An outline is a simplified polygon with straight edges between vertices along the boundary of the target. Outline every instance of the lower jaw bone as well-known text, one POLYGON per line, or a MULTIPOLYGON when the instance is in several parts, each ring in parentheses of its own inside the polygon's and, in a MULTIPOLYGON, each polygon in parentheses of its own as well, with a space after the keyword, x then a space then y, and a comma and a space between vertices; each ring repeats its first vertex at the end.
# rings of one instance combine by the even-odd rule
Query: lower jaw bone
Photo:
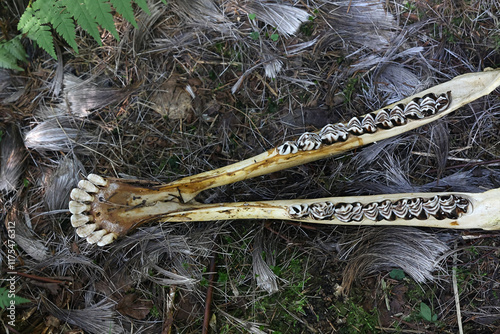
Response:
POLYGON ((87 216, 89 221, 77 228, 77 234, 91 242, 102 246, 110 243, 116 238, 124 235, 142 224, 149 223, 188 222, 226 220, 267 219, 290 220, 316 224, 360 225, 409 226, 467 229, 475 228, 488 229, 500 229, 500 188, 482 193, 427 193, 395 194, 351 197, 337 197, 308 200, 298 200, 203 204, 194 202, 182 203, 169 191, 159 191, 154 188, 148 188, 110 180, 108 188, 101 189, 94 196, 94 200, 89 205, 91 209, 86 216, 81 214, 73 215, 74 221, 84 221, 87 216))
POLYGON ((73 214, 71 221, 78 234, 102 246, 125 234, 144 223, 155 222, 208 221, 224 219, 273 219, 294 220, 311 223, 355 225, 397 225, 451 228, 468 228, 499 229, 500 194, 498 189, 479 194, 454 193, 381 195, 362 197, 331 198, 297 201, 278 201, 205 205, 194 202, 195 196, 204 190, 228 184, 340 154, 352 149, 377 141, 398 135, 434 121, 480 97, 488 94, 500 85, 500 69, 463 75, 374 112, 372 116, 366 116, 352 122, 350 132, 345 132, 346 125, 338 124, 325 127, 323 133, 302 135, 299 142, 292 141, 251 158, 222 168, 188 177, 163 185, 146 182, 105 178, 92 174, 71 192, 72 203, 70 209, 73 214), (334 212, 322 212, 320 203, 332 203, 334 212), (419 199, 423 199, 422 208, 415 207, 419 199), (92 232, 104 230, 95 236, 91 238, 92 232), (314 212, 307 211, 311 206, 315 207, 314 212), (420 108, 416 112, 414 104, 420 108), (296 209, 300 215, 294 215, 296 209))

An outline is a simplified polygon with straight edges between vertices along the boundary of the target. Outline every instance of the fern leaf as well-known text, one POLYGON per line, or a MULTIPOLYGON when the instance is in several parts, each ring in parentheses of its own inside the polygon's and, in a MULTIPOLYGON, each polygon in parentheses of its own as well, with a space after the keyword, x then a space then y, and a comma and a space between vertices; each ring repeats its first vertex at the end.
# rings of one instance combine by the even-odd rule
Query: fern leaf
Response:
POLYGON ((102 42, 99 34, 98 27, 97 23, 94 17, 90 12, 85 3, 79 1, 71 0, 62 0, 62 4, 67 7, 68 12, 73 15, 78 24, 86 31, 102 46, 102 42))
POLYGON ((34 11, 34 15, 39 19, 40 23, 44 24, 45 23, 49 23, 51 18, 52 18, 56 16, 54 5, 56 4, 52 1, 50 0, 37 0, 32 4, 32 8, 34 11))
POLYGON ((23 29, 31 18, 33 17, 33 9, 28 7, 22 15, 19 20, 17 27, 18 30, 23 31, 23 29))
POLYGON ((23 298, 23 297, 9 295, 9 291, 6 288, 2 287, 0 289, 0 309, 4 309, 10 305, 10 300, 11 302, 13 296, 15 304, 16 305, 31 302, 31 300, 23 298))
POLYGON ((37 20, 34 16, 34 12, 31 8, 27 8, 21 17, 18 23, 17 29, 21 31, 21 32, 26 33, 35 25, 37 20))
POLYGON ((71 46, 73 50, 78 53, 78 47, 76 43, 76 34, 75 25, 71 15, 67 12, 66 8, 62 6, 61 7, 57 6, 59 7, 55 7, 55 15, 51 18, 50 22, 58 34, 71 46))
POLYGON ((23 46, 20 41, 21 37, 21 35, 19 35, 7 42, 2 44, 8 52, 16 58, 16 60, 25 61, 27 60, 26 52, 23 46))
POLYGON ((3 45, 7 43, 4 43, 0 44, 0 68, 18 70, 22 71, 23 69, 17 65, 17 59, 10 53, 8 51, 3 45))
POLYGON ((146 1, 144 0, 134 0, 134 1, 143 11, 149 15, 151 14, 147 5, 146 1))
POLYGON ((111 7, 109 3, 105 0, 85 0, 85 3, 90 12, 94 14, 95 19, 99 25, 103 28, 107 30, 119 41, 120 39, 117 31, 115 25, 113 17, 111 13, 111 7))
POLYGON ((135 27, 137 28, 138 27, 136 22, 135 19, 132 6, 130 0, 110 0, 113 6, 119 14, 120 14, 129 22, 135 27))
POLYGON ((50 31, 50 28, 46 25, 40 25, 37 21, 37 27, 33 29, 28 35, 29 38, 38 43, 40 47, 41 47, 55 59, 57 58, 54 47, 53 41, 53 37, 50 31))

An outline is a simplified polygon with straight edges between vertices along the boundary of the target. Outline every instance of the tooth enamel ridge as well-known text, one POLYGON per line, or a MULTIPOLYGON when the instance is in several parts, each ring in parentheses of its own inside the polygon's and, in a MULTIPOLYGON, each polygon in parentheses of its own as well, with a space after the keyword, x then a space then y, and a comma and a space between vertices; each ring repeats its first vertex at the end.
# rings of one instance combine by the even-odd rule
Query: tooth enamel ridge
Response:
POLYGON ((95 231, 86 238, 87 242, 90 244, 92 244, 96 243, 101 240, 104 235, 108 233, 107 232, 106 230, 97 230, 99 231, 95 231))
POLYGON ((70 198, 75 201, 84 202, 92 202, 94 198, 93 197, 93 196, 89 194, 85 191, 81 189, 77 188, 73 188, 70 194, 70 198))
POLYGON ((90 221, 90 216, 79 214, 73 214, 71 217, 71 223, 74 228, 79 227, 84 225, 88 222, 90 221))
POLYGON ((99 190, 94 184, 87 180, 80 180, 78 184, 78 187, 83 190, 89 193, 97 193, 99 190))
POLYGON ((94 174, 89 174, 86 179, 95 185, 104 187, 108 185, 108 182, 102 177, 98 175, 94 174))
POLYGON ((105 235, 97 242, 98 247, 99 246, 102 247, 111 243, 117 238, 117 235, 114 233, 109 233, 105 235))
POLYGON ((69 204, 69 211, 73 214, 80 214, 83 212, 88 211, 90 210, 90 206, 87 204, 81 202, 75 201, 70 201, 69 204))
POLYGON ((361 117, 354 117, 345 124, 340 123, 336 124, 329 124, 322 128, 318 134, 307 132, 303 134, 295 141, 288 141, 276 148, 279 155, 285 155, 297 153, 299 150, 306 151, 319 149, 323 145, 331 145, 337 142, 346 141, 349 136, 359 136, 407 124, 409 120, 416 120, 431 116, 443 111, 449 107, 451 100, 451 93, 447 92, 437 96, 431 93, 419 98, 414 99, 405 105, 400 103, 391 109, 384 109, 375 114, 371 113, 361 117))
POLYGON ((431 198, 405 198, 394 201, 386 200, 364 204, 358 202, 352 203, 333 203, 329 201, 312 203, 313 204, 295 204, 287 207, 287 212, 291 219, 302 219, 309 218, 317 220, 337 220, 345 223, 358 222, 364 219, 375 221, 392 221, 398 218, 404 220, 417 219, 422 220, 433 218, 438 220, 449 219, 456 219, 467 213, 471 210, 472 206, 469 200, 464 197, 456 195, 437 195, 431 198))
POLYGON ((96 224, 85 224, 85 225, 78 227, 76 230, 77 235, 83 238, 85 238, 90 235, 90 234, 96 230, 97 226, 96 224))

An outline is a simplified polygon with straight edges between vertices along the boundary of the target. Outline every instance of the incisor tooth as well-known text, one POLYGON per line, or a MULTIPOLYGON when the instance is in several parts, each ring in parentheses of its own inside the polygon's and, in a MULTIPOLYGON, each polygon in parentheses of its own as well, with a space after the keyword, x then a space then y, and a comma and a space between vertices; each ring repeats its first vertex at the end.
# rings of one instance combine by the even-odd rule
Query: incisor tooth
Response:
POLYGON ((97 193, 99 190, 94 184, 89 181, 85 180, 80 180, 78 184, 78 187, 83 190, 90 193, 97 193))
POLYGON ((102 247, 103 246, 107 245, 113 242, 117 237, 118 236, 114 233, 109 233, 105 235, 97 242, 97 245, 102 247))
POLYGON ((94 232, 86 238, 86 239, 89 244, 93 244, 99 241, 107 232, 106 230, 99 230, 94 232))
POLYGON ((93 201, 94 198, 86 192, 84 190, 77 188, 75 188, 71 191, 70 196, 72 200, 83 202, 89 202, 93 201))
POLYGON ((100 186, 107 186, 108 184, 108 182, 102 177, 98 175, 94 174, 89 174, 87 177, 88 180, 94 184, 100 186))
POLYGON ((71 223, 73 227, 79 227, 84 225, 91 220, 89 216, 80 214, 75 214, 71 216, 71 223))
POLYGON ((97 227, 97 225, 95 224, 87 224, 77 228, 76 231, 77 235, 81 237, 85 237, 89 236, 92 232, 94 232, 97 227))
POLYGON ((81 214, 82 212, 90 210, 90 205, 76 201, 70 201, 69 204, 69 211, 73 214, 81 214))

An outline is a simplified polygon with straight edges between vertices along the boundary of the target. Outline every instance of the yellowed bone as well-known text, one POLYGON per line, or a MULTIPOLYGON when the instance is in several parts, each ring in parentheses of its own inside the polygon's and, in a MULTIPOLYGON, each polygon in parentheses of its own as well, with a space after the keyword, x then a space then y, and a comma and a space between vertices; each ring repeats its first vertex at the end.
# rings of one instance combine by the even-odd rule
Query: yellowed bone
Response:
POLYGON ((316 150, 304 151, 286 155, 279 155, 276 149, 272 149, 256 156, 228 166, 177 180, 160 189, 163 191, 179 193, 183 202, 187 202, 194 198, 197 194, 204 190, 267 174, 299 165, 344 153, 355 148, 392 137, 432 122, 477 99, 490 93, 500 85, 500 70, 495 70, 487 70, 483 72, 460 75, 449 81, 433 87, 374 112, 376 114, 384 109, 389 108, 401 103, 406 104, 416 98, 431 93, 438 95, 449 92, 451 96, 451 102, 447 109, 435 115, 418 120, 411 120, 405 125, 369 134, 364 134, 360 136, 351 136, 345 141, 323 146, 316 150))
MULTIPOLYGON (((88 241, 102 246, 110 243, 116 238, 125 234, 140 225, 151 222, 206 221, 225 219, 269 219, 292 220, 311 223, 352 225, 397 225, 451 228, 468 228, 499 229, 500 194, 498 189, 479 194, 455 194, 465 198, 469 201, 471 208, 454 219, 450 218, 409 219, 379 220, 363 219, 359 221, 347 222, 332 219, 318 220, 308 217, 295 218, 289 214, 289 206, 302 204, 307 205, 323 201, 339 203, 368 203, 405 198, 444 196, 447 194, 406 194, 332 198, 307 200, 272 201, 205 205, 198 203, 193 200, 197 194, 204 190, 258 176, 339 154, 355 148, 400 134, 436 120, 490 92, 500 85, 500 70, 491 70, 478 73, 465 74, 404 99, 385 108, 391 108, 398 104, 406 104, 429 93, 436 95, 447 94, 451 97, 451 102, 446 109, 436 114, 420 119, 409 119, 407 123, 393 128, 360 135, 349 135, 346 141, 323 145, 311 150, 298 150, 294 153, 280 155, 275 148, 249 159, 222 168, 181 179, 165 185, 144 181, 105 178, 92 174, 71 192, 70 210, 73 214, 72 223, 80 236, 86 237, 88 241)), ((373 112, 374 116, 384 109, 373 112)))
POLYGON ((288 220, 317 224, 354 225, 370 225, 385 226, 389 225, 465 229, 473 229, 496 230, 500 229, 500 188, 480 193, 416 193, 386 194, 366 196, 337 197, 301 200, 286 200, 251 202, 244 202, 202 205, 183 204, 175 211, 161 213, 161 206, 157 207, 160 211, 156 212, 158 221, 166 222, 193 221, 235 220, 246 219, 265 219, 288 220), (366 218, 359 221, 343 222, 336 219, 317 220, 309 216, 302 218, 291 218, 288 212, 289 206, 304 204, 309 205, 320 202, 343 203, 356 203, 367 204, 386 200, 397 201, 402 199, 425 198, 431 198, 435 196, 446 196, 453 195, 467 199, 470 203, 468 211, 455 218, 436 219, 432 217, 427 219, 400 219, 375 221, 366 218))

